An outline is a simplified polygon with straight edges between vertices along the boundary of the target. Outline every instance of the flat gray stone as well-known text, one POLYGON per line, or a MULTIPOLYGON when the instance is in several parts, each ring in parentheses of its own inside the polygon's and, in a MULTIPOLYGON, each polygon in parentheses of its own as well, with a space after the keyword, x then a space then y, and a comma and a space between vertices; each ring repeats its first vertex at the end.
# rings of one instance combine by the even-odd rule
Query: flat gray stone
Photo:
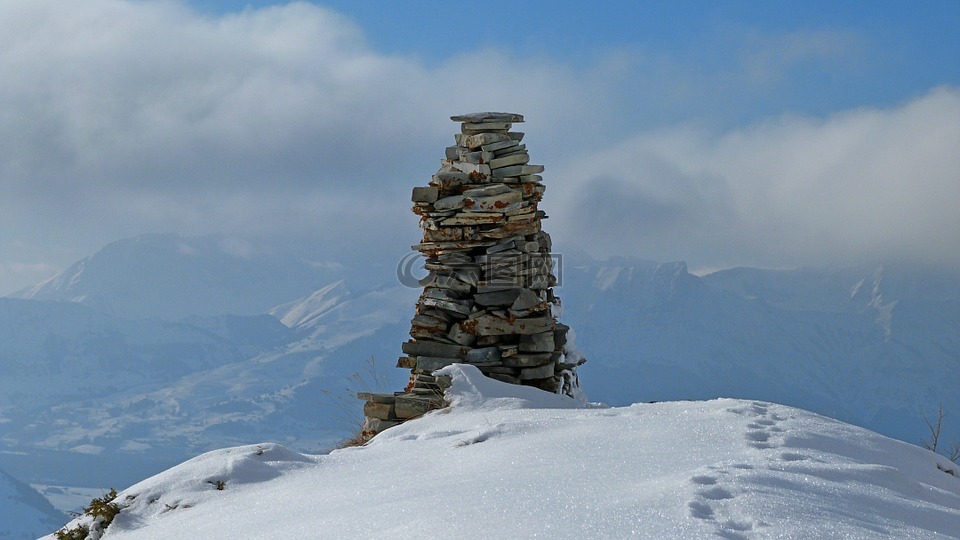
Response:
POLYGON ((381 394, 366 392, 357 392, 357 398, 364 401, 380 403, 393 404, 396 396, 393 394, 381 394))
POLYGON ((462 362, 462 360, 458 358, 434 357, 421 356, 417 358, 417 370, 422 372, 431 373, 449 365, 462 362))
POLYGON ((518 335, 540 333, 553 330, 555 322, 552 318, 546 317, 539 318, 511 319, 498 317, 490 314, 459 322, 465 332, 480 336, 485 335, 509 335, 514 334, 518 335))
POLYGON ((458 345, 441 343, 433 341, 422 341, 404 342, 401 346, 402 351, 406 354, 412 356, 442 357, 461 358, 467 353, 468 348, 458 345))
POLYGON ((462 195, 466 197, 481 197, 490 196, 514 192, 518 192, 517 191, 508 186, 501 184, 492 184, 481 187, 468 189, 463 191, 462 195))
POLYGON ((438 256, 439 261, 444 264, 450 265, 469 264, 474 262, 472 257, 470 255, 463 253, 452 252, 450 253, 445 253, 438 256))
POLYGON ((472 285, 468 283, 460 281, 453 277, 433 274, 422 280, 418 283, 423 286, 431 286, 453 290, 453 291, 463 293, 469 293, 472 289, 472 285))
POLYGON ((443 300, 460 300, 460 295, 448 289, 432 288, 425 288, 421 295, 422 298, 431 298, 443 300))
MULTIPOLYGON (((436 229, 424 229, 424 240, 431 242, 455 242, 464 240, 468 240, 474 237, 475 229, 468 227, 439 227, 436 229)), ((429 269, 433 269, 430 264, 425 264, 425 268, 429 269)))
POLYGON ((446 190, 448 191, 471 182, 468 174, 457 171, 453 171, 449 172, 440 172, 433 176, 433 182, 442 190, 446 190))
MULTIPOLYGON (((474 286, 478 283, 481 271, 478 266, 473 265, 465 266, 458 266, 451 269, 450 275, 456 279, 474 286)), ((473 307, 471 303, 469 307, 473 307)))
POLYGON ((526 145, 518 143, 516 145, 507 147, 501 148, 493 152, 496 157, 503 157, 517 153, 523 152, 526 153, 526 145))
MULTIPOLYGON (((449 332, 447 334, 448 338, 459 344, 467 347, 473 344, 476 340, 476 336, 463 332, 458 323, 450 326, 449 332)), ((468 351, 468 356, 471 351, 468 351)), ((445 327, 444 331, 446 331, 445 327)))
POLYGON ((372 418, 375 418, 383 420, 393 420, 397 419, 395 412, 395 403, 381 403, 369 401, 363 407, 364 416, 372 418))
POLYGON ((492 143, 482 146, 481 149, 486 152, 492 152, 505 151, 506 149, 513 148, 520 146, 520 143, 511 139, 508 140, 492 143))
POLYGON ((567 333, 570 327, 565 324, 558 322, 555 328, 554 333, 554 341, 557 349, 563 349, 567 342, 567 333))
POLYGON ((441 226, 468 226, 473 225, 496 224, 506 222, 506 217, 501 213, 492 213, 471 212, 467 213, 459 213, 453 216, 442 219, 441 226))
POLYGON ((513 123, 500 121, 486 121, 482 122, 465 122, 461 124, 461 133, 474 133, 492 131, 506 132, 510 130, 513 123))
POLYGON ((398 357, 398 361, 395 367, 402 369, 416 369, 416 358, 406 356, 398 357))
POLYGON ((465 197, 463 208, 464 212, 493 212, 504 211, 512 205, 522 202, 523 196, 521 192, 512 190, 508 192, 495 195, 476 197, 465 197))
POLYGON ((516 300, 520 293, 520 289, 504 289, 506 290, 492 292, 475 294, 473 298, 475 303, 484 306, 509 306, 516 300))
POLYGON ((543 165, 514 165, 512 166, 503 167, 493 170, 492 174, 494 178, 505 177, 516 177, 541 173, 545 170, 543 165))
POLYGON ((517 289, 518 287, 509 284, 491 283, 484 283, 477 286, 477 293, 486 293, 497 292, 506 290, 517 289))
POLYGON ((520 373, 519 378, 522 380, 541 379, 551 377, 555 374, 555 367, 553 363, 548 363, 541 366, 522 369, 520 373))
POLYGON ((528 163, 530 158, 528 154, 524 152, 519 152, 521 153, 512 154, 502 157, 495 158, 489 161, 489 167, 493 170, 495 170, 510 166, 524 165, 528 163))
POLYGON ((442 334, 447 332, 449 324, 445 321, 424 315, 416 315, 411 321, 411 331, 417 330, 416 331, 427 334, 442 334))
POLYGON ((460 160, 467 163, 482 164, 487 163, 496 158, 492 152, 480 151, 468 152, 464 153, 459 156, 460 160))
POLYGON ((454 300, 444 300, 433 298, 421 298, 419 304, 424 306, 435 307, 451 313, 460 314, 465 316, 470 314, 472 305, 472 301, 454 300))
POLYGON ((501 362, 503 366, 508 367, 521 368, 525 368, 541 366, 545 364, 553 364, 551 353, 528 354, 520 353, 507 358, 503 358, 501 362))
POLYGON ((464 146, 471 150, 474 150, 483 146, 512 139, 509 134, 503 133, 494 133, 488 132, 471 135, 466 137, 461 137, 461 141, 464 146))
POLYGON ((552 240, 549 234, 544 231, 539 231, 536 236, 536 241, 540 244, 541 248, 540 251, 544 253, 549 253, 552 248, 552 240))
POLYGON ((487 254, 494 254, 506 251, 515 250, 516 246, 516 237, 512 237, 510 238, 502 239, 495 245, 490 247, 486 249, 487 254))
POLYGON ((540 244, 535 241, 526 241, 517 244, 518 249, 522 252, 527 253, 535 253, 539 252, 540 248, 540 244))
POLYGON ((407 394, 408 395, 398 396, 395 408, 396 416, 401 419, 409 419, 418 417, 432 410, 446 406, 440 396, 415 396, 407 394))
POLYGON ((451 116, 450 119, 455 122, 468 122, 472 123, 485 122, 514 122, 518 123, 524 121, 523 116, 517 113, 497 112, 476 112, 459 115, 451 116))
POLYGON ((434 202, 434 208, 441 211, 448 210, 455 210, 463 208, 465 199, 462 195, 453 195, 455 196, 450 196, 439 199, 434 202))
POLYGON ((492 347, 479 348, 468 351, 465 357, 465 361, 473 364, 482 363, 491 363, 500 362, 501 358, 501 352, 499 347, 494 346, 492 347))
POLYGON ((485 374, 494 373, 498 373, 510 375, 515 376, 519 374, 519 368, 501 367, 485 367, 480 370, 485 374))
POLYGON ((551 353, 556 349, 555 342, 555 332, 546 332, 537 334, 521 335, 519 343, 519 351, 530 353, 551 353))
POLYGON ((521 311, 537 309, 541 310, 546 309, 546 304, 545 300, 541 299, 539 295, 528 289, 522 289, 517 298, 512 304, 510 309, 514 311, 521 311))
POLYGON ((438 199, 439 191, 437 187, 431 187, 414 187, 412 193, 412 202, 419 202, 432 203, 438 199))
POLYGON ((472 174, 476 174, 485 176, 489 176, 491 173, 491 169, 490 165, 482 163, 473 163, 458 161, 453 164, 453 167, 458 170, 469 175, 472 174))
POLYGON ((494 345, 499 345, 502 340, 502 336, 477 336, 477 339, 475 345, 479 347, 489 346, 494 345))

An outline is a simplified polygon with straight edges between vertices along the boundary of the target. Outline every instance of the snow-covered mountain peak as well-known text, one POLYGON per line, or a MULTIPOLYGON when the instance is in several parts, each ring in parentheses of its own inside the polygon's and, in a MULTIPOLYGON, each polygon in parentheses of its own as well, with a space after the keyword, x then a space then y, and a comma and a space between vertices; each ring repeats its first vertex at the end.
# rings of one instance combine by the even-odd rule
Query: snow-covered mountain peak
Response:
POLYGON ((277 318, 286 326, 292 328, 308 326, 319 318, 328 313, 338 305, 350 297, 350 293, 343 280, 339 280, 316 291, 305 297, 275 307, 269 310, 269 314, 277 318))
POLYGON ((116 241, 105 246, 95 254, 75 263, 61 273, 35 286, 10 295, 17 298, 78 302, 118 316, 178 320, 191 316, 206 316, 226 314, 249 315, 263 313, 280 302, 294 300, 340 277, 336 267, 314 264, 284 251, 254 245, 246 240, 218 235, 188 238, 176 235, 151 234, 116 241))

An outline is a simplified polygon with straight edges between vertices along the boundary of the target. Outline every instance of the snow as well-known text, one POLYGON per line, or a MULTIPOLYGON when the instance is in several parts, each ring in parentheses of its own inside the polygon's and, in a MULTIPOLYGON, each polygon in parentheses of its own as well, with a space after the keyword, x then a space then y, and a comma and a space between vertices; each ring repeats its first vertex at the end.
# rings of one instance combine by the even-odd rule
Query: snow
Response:
POLYGON ((663 538, 960 538, 960 479, 939 469, 960 470, 945 458, 914 446, 802 410, 766 402, 725 399, 644 404, 613 408, 585 405, 565 397, 486 379, 472 366, 456 365, 443 370, 454 379, 448 397, 453 406, 383 432, 367 445, 310 457, 267 442, 206 453, 124 490, 117 499, 125 507, 103 537, 109 540, 194 537, 208 540, 240 538, 663 538))

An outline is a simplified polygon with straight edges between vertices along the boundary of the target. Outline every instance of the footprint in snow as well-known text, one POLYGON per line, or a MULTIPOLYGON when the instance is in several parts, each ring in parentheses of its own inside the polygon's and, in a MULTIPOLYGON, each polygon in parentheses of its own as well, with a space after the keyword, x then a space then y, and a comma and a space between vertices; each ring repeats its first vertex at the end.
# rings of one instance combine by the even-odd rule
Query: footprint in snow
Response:
POLYGON ((702 490, 697 494, 704 498, 711 500, 722 500, 735 498, 728 490, 727 490, 719 486, 714 486, 710 488, 702 490))
POLYGON ((717 479, 711 476, 705 475, 696 475, 691 478, 691 482, 701 485, 714 485, 717 483, 717 479))
POLYGON ((713 510, 710 505, 699 501, 692 501, 687 504, 693 518, 708 520, 713 518, 713 510))

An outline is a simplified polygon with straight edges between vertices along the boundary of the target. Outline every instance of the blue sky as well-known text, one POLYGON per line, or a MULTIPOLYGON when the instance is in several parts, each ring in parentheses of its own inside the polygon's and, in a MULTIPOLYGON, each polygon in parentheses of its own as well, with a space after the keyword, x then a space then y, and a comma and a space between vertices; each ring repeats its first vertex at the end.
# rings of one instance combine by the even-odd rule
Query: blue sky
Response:
MULTIPOLYGON (((827 34, 842 40, 843 50, 834 51, 840 58, 823 57, 789 66, 796 89, 763 96, 772 106, 818 115, 857 105, 888 106, 921 94, 936 85, 960 82, 960 1, 811 1, 803 2, 725 1, 647 2, 621 1, 559 4, 547 1, 510 2, 492 1, 467 8, 455 2, 423 1, 401 5, 344 0, 314 3, 336 10, 358 25, 372 48, 385 54, 417 57, 432 66, 478 49, 501 49, 521 57, 548 57, 577 66, 586 66, 611 53, 665 56, 703 73, 723 71, 748 47, 793 34, 827 34)), ((212 0, 195 0, 189 3, 202 11, 214 14, 234 13, 242 5, 254 9, 283 3, 264 1, 242 3, 212 0)), ((764 112, 756 109, 744 112, 744 117, 759 116, 764 112)))
POLYGON ((413 3, 402 5, 368 2, 295 3, 194 0, 97 0, 66 4, 52 0, 11 0, 0 5, 0 143, 9 156, 0 166, 0 295, 37 282, 116 239, 145 233, 228 234, 266 243, 288 241, 319 261, 352 255, 368 261, 400 256, 420 236, 406 203, 411 186, 426 184, 455 129, 448 115, 494 109, 523 113, 532 160, 546 165, 548 228, 560 248, 583 250, 595 256, 626 255, 661 261, 684 260, 700 271, 739 265, 785 267, 905 259, 960 266, 960 217, 953 207, 960 190, 960 2, 602 2, 561 5, 555 2, 413 3))

